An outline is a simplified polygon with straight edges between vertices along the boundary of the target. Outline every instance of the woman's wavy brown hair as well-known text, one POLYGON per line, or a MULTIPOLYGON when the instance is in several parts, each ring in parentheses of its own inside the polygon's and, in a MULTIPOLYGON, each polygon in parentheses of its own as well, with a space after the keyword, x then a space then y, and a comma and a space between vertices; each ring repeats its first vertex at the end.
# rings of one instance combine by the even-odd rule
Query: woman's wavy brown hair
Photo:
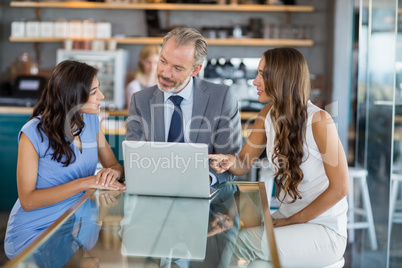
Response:
POLYGON ((304 176, 300 166, 302 163, 304 154, 303 145, 305 138, 307 119, 307 106, 310 89, 310 76, 307 64, 302 54, 294 48, 277 48, 268 50, 264 53, 265 65, 263 69, 263 78, 267 95, 271 98, 273 105, 270 112, 270 115, 275 133, 274 150, 272 157, 272 161, 275 165, 277 169, 275 176, 275 183, 277 184, 276 195, 278 197, 281 190, 285 193, 284 199, 288 194, 292 199, 292 203, 301 197, 298 187, 304 176))
POLYGON ((93 80, 97 73, 97 69, 91 66, 81 62, 67 60, 58 64, 53 71, 35 107, 31 119, 36 118, 40 120, 37 127, 43 142, 43 137, 42 133, 47 136, 49 142, 49 146, 46 152, 51 148, 53 149, 52 159, 67 166, 75 161, 75 155, 71 145, 75 137, 81 133, 85 125, 79 109, 88 101, 93 80))

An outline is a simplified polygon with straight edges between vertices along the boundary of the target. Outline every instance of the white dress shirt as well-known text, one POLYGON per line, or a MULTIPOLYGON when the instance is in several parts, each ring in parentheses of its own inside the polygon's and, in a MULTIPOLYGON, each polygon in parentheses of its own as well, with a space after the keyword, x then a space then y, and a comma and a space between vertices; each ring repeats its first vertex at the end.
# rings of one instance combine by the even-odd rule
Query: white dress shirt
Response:
MULTIPOLYGON (((169 98, 170 96, 175 95, 181 96, 183 99, 181 103, 180 107, 182 111, 183 119, 183 124, 184 142, 189 142, 190 128, 193 106, 193 78, 191 78, 189 82, 184 89, 177 94, 169 93, 164 91, 164 112, 165 134, 165 141, 169 140, 168 139, 168 135, 170 127, 171 120, 174 110, 174 106, 173 102, 169 98)), ((216 176, 212 172, 208 172, 212 179, 211 185, 216 184, 217 180, 216 176)))
POLYGON ((174 106, 173 102, 169 98, 170 96, 175 95, 181 96, 183 99, 180 105, 182 111, 183 119, 183 124, 184 142, 189 142, 190 125, 191 121, 193 104, 193 79, 190 80, 186 87, 181 91, 177 94, 170 93, 164 92, 164 112, 165 134, 165 141, 169 140, 168 139, 168 135, 170 127, 171 120, 174 110, 174 106))

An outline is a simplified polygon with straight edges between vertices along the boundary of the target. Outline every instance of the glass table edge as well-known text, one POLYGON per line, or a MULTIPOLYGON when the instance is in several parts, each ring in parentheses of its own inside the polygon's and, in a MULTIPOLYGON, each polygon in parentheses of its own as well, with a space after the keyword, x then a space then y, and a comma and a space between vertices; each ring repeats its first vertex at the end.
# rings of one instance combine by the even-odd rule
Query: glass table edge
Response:
POLYGON ((90 189, 83 195, 65 212, 50 226, 37 238, 30 244, 16 257, 5 264, 4 268, 18 267, 16 266, 23 261, 36 249, 45 242, 48 238, 52 236, 53 233, 57 231, 60 226, 62 226, 65 221, 86 201, 95 193, 97 189, 90 189))
MULTIPOLYGON (((6 268, 17 267, 18 264, 26 259, 29 255, 49 238, 75 211, 97 191, 97 189, 90 189, 82 196, 59 218, 49 227, 34 241, 15 258, 11 260, 2 267, 6 268)), ((268 242, 270 247, 270 251, 272 262, 274 268, 280 268, 278 253, 274 236, 272 219, 270 213, 264 182, 236 181, 227 182, 227 184, 233 184, 245 186, 251 186, 258 187, 262 204, 263 214, 268 242)))

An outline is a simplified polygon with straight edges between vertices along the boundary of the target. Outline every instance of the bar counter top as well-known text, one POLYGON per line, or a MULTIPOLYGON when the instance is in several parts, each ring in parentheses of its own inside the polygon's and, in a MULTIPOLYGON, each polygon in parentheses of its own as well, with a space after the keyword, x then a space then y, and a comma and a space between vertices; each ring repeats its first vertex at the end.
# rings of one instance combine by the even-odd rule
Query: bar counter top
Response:
POLYGON ((31 107, 16 107, 4 106, 0 106, 0 114, 28 114, 26 115, 32 114, 33 110, 33 108, 31 107))
MULTIPOLYGON (((4 106, 0 106, 0 114, 24 114, 31 115, 33 111, 33 107, 18 107, 4 106)), ((129 111, 127 110, 129 109, 124 109, 122 110, 101 110, 101 113, 106 113, 110 116, 128 116, 129 111)), ((258 112, 247 111, 243 111, 239 114, 241 114, 241 120, 247 120, 252 119, 252 118, 257 116, 258 112)))
MULTIPOLYGON (((0 114, 25 114, 29 115, 32 114, 33 110, 33 107, 18 107, 4 106, 0 106, 0 114)), ((128 109, 124 109, 124 110, 104 110, 100 111, 103 113, 103 112, 108 114, 112 116, 128 116, 128 109)))

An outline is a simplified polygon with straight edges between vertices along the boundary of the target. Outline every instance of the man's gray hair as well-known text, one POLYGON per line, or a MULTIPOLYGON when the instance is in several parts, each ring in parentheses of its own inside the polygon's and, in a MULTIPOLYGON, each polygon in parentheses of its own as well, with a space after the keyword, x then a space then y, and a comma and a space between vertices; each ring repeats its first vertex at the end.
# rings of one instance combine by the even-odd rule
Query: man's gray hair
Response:
POLYGON ((182 46, 193 45, 195 46, 194 65, 195 66, 203 62, 207 55, 207 44, 204 38, 196 29, 187 27, 176 27, 165 35, 162 46, 173 36, 178 47, 182 46))

